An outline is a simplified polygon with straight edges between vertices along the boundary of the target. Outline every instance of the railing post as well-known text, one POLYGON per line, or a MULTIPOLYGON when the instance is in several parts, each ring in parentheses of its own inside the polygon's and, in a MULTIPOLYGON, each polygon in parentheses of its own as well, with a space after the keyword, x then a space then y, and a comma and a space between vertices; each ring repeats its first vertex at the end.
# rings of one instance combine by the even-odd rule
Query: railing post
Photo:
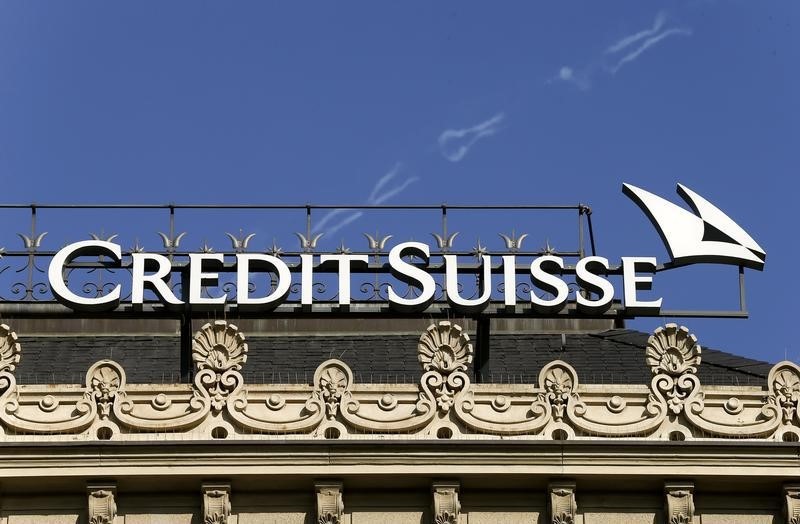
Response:
POLYGON ((192 311, 189 299, 189 283, 188 265, 180 270, 181 286, 181 291, 182 299, 184 303, 182 313, 180 317, 180 359, 181 381, 187 383, 192 381, 192 371, 193 367, 192 354, 193 329, 192 324, 192 311))

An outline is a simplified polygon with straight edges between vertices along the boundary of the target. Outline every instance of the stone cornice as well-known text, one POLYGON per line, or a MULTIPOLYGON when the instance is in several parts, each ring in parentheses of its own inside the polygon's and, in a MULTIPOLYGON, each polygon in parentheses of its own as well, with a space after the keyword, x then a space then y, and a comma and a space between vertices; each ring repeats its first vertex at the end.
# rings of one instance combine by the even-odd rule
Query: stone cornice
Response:
POLYGON ((178 469, 182 475, 212 476, 222 471, 231 476, 272 474, 329 476, 378 474, 391 476, 414 475, 437 476, 445 466, 452 475, 488 474, 497 475, 535 474, 552 476, 671 477, 678 473, 695 478, 711 477, 797 478, 800 470, 800 444, 771 442, 742 442, 576 441, 569 442, 533 441, 500 442, 496 441, 395 441, 390 444, 371 441, 271 441, 252 440, 231 442, 206 442, 136 443, 122 442, 94 443, 84 442, 54 443, 47 445, 6 444, 0 447, 0 476, 5 478, 47 476, 171 476, 178 469))

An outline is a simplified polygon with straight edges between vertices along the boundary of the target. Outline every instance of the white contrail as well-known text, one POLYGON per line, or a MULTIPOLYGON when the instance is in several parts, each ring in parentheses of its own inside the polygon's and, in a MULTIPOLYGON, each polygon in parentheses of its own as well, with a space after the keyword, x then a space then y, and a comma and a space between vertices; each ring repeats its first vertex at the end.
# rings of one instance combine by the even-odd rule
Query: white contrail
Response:
POLYGON ((335 209, 330 211, 318 222, 313 226, 313 231, 317 232, 324 228, 326 224, 339 215, 348 211, 350 211, 346 209, 335 209))
POLYGON ((676 35, 692 35, 691 29, 684 27, 670 27, 665 29, 668 18, 667 14, 662 11, 657 14, 651 27, 623 37, 606 48, 604 52, 605 58, 599 58, 585 67, 577 70, 567 65, 562 66, 557 73, 545 82, 549 84, 559 81, 573 84, 581 90, 585 91, 591 88, 593 75, 600 69, 612 75, 616 74, 623 66, 634 61, 649 48, 668 37, 676 35), (616 59, 616 63, 610 67, 602 63, 616 59), (622 58, 617 59, 624 52, 622 58))
POLYGON ((382 203, 395 196, 406 189, 409 185, 419 180, 419 177, 411 177, 406 180, 400 185, 393 189, 373 199, 370 203, 373 205, 378 205, 382 203))
MULTIPOLYGON (((379 205, 400 193, 413 183, 420 179, 414 176, 410 177, 397 186, 384 190, 389 182, 402 170, 402 164, 398 162, 384 175, 377 180, 367 200, 367 204, 372 205, 379 205)), ((364 212, 347 209, 334 209, 327 214, 314 226, 313 231, 318 232, 323 231, 328 235, 332 234, 353 222, 363 216, 364 212), (326 225, 338 216, 346 213, 346 215, 329 227, 325 228, 326 225)))
POLYGON ((611 68, 611 73, 615 74, 626 64, 635 60, 650 47, 656 44, 667 37, 674 35, 691 35, 691 30, 684 28, 672 28, 661 32, 661 33, 646 40, 637 48, 633 51, 629 53, 619 60, 616 65, 611 68))
POLYGON ((367 200, 369 204, 373 204, 378 194, 383 187, 399 172, 402 167, 402 163, 397 162, 392 169, 379 179, 375 185, 370 195, 367 200))
POLYGON ((663 12, 659 12, 656 17, 652 28, 640 31, 632 35, 624 37, 606 49, 607 54, 615 53, 642 39, 655 35, 660 31, 666 21, 666 14, 663 12))
POLYGON ((458 162, 464 158, 472 146, 482 138, 496 134, 500 129, 499 124, 505 119, 505 114, 501 112, 495 115, 489 119, 474 126, 460 129, 447 129, 440 134, 438 141, 442 155, 448 160, 452 162, 458 162), (467 138, 466 143, 460 145, 454 150, 448 150, 448 143, 457 139, 467 138))
POLYGON ((325 231, 326 234, 330 235, 334 233, 340 229, 348 225, 362 216, 363 216, 363 212, 359 211, 355 211, 350 214, 343 219, 332 226, 325 231))

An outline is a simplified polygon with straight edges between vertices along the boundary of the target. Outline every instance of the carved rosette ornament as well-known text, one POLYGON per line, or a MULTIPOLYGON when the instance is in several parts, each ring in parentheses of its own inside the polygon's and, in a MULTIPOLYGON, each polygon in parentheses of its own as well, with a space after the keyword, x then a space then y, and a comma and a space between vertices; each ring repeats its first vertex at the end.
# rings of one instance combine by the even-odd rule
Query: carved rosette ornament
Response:
POLYGON ((433 522, 435 524, 457 524, 459 518, 455 515, 445 511, 442 513, 435 516, 433 522))
POLYGON ((671 323, 661 327, 657 328, 648 340, 646 351, 646 362, 655 376, 653 382, 654 387, 664 394, 669 408, 675 415, 682 412, 688 396, 700 385, 695 375, 701 361, 701 348, 695 336, 689 333, 688 328, 671 323))
POLYGON ((89 524, 113 524, 117 511, 116 503, 115 499, 116 495, 116 484, 87 484, 88 506, 88 520, 89 524))
POLYGON ((227 524, 231 513, 230 492, 231 489, 230 484, 213 483, 204 483, 201 488, 203 499, 203 524, 227 524))
POLYGON ((422 378, 422 382, 433 387, 437 404, 443 412, 448 412, 454 402, 455 394, 468 384, 469 380, 465 372, 472 361, 474 352, 468 336, 459 325, 452 324, 448 321, 441 321, 436 324, 430 325, 420 338, 418 345, 418 359, 426 373, 422 378))
POLYGON ((440 481, 432 483, 433 507, 433 524, 458 524, 461 507, 459 497, 460 483, 456 481, 440 481))
POLYGON ((317 524, 340 524, 341 522, 340 518, 336 515, 329 513, 320 516, 317 524))
POLYGON ((212 409, 218 413, 224 406, 227 398, 243 381, 239 372, 247 358, 248 347, 243 334, 239 331, 238 327, 223 320, 218 320, 212 323, 207 323, 195 334, 192 345, 192 357, 198 371, 196 380, 207 389, 211 397, 212 409))
POLYGON ((694 484, 689 482, 667 482, 665 485, 665 521, 669 524, 692 524, 695 510, 693 499, 694 484))
POLYGON ((341 482, 319 482, 315 484, 317 504, 317 524, 340 524, 343 518, 344 506, 342 493, 343 485, 341 482))
POLYGON ((551 524, 574 524, 577 511, 577 507, 575 495, 575 483, 570 481, 551 482, 548 487, 549 496, 548 503, 551 524))

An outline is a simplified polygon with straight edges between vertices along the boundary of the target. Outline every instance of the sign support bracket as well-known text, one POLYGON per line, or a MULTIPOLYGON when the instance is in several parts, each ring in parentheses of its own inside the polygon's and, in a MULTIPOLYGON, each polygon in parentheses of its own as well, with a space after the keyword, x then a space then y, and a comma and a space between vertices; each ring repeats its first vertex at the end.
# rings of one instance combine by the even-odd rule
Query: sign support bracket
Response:
POLYGON ((476 318, 476 341, 474 367, 474 379, 475 383, 483 383, 487 378, 490 356, 490 318, 485 316, 480 316, 476 318))

